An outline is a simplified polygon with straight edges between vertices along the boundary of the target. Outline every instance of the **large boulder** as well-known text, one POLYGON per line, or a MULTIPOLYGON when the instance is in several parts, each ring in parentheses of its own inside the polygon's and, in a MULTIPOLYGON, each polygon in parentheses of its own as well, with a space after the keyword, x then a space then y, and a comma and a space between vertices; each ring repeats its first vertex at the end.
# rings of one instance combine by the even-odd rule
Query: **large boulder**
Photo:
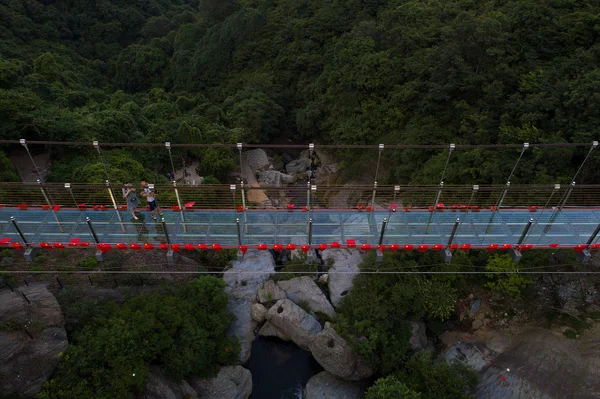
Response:
POLYGON ((276 301, 286 298, 286 295, 276 283, 272 280, 268 280, 259 286, 257 291, 258 299, 259 303, 264 303, 276 301))
POLYGON ((252 389, 252 376, 250 371, 240 366, 222 367, 217 376, 209 379, 202 379, 195 377, 190 378, 190 384, 198 394, 199 399, 247 399, 251 395, 252 389))
POLYGON ((445 350, 443 355, 446 360, 456 360, 471 367, 476 371, 480 371, 491 364, 497 353, 486 346, 485 344, 477 342, 458 342, 445 350))
POLYGON ((259 335, 266 337, 276 337, 285 341, 289 341, 292 339, 282 331, 273 326, 270 322, 266 321, 264 324, 261 328, 259 332, 259 335))
POLYGON ((287 174, 282 173, 278 171, 272 170, 267 170, 269 171, 260 172, 259 177, 259 182, 265 185, 270 186, 279 186, 283 184, 290 184, 294 182, 294 176, 287 174))
POLYGON ((270 165, 270 162, 266 153, 263 149, 256 149, 252 150, 243 152, 243 158, 244 160, 252 171, 255 172, 268 169, 270 165))
POLYGON ((324 371, 312 377, 307 383, 305 390, 305 395, 306 399, 360 399, 364 397, 364 392, 366 388, 366 384, 352 381, 347 381, 333 375, 326 371, 324 371))
POLYGON ((251 316, 253 320, 260 324, 264 322, 265 321, 268 310, 265 306, 259 303, 256 303, 251 305, 251 316))
POLYGON ((370 377, 374 372, 362 362, 359 357, 354 354, 345 340, 332 328, 326 328, 314 336, 309 344, 309 348, 313 356, 322 367, 328 372, 338 377, 348 380, 361 380, 370 377))
POLYGON ((310 341, 314 335, 321 331, 321 325, 316 319, 290 300, 283 299, 276 302, 274 306, 269 309, 266 318, 271 324, 285 335, 289 337, 296 345, 303 349, 308 350, 310 341))
POLYGON ((198 396, 195 390, 185 381, 183 381, 179 384, 175 383, 172 379, 166 377, 158 366, 151 366, 148 380, 142 393, 142 399, 198 399, 198 396))
POLYGON ((64 317, 57 300, 44 284, 37 283, 20 287, 13 292, 6 290, 0 292, 0 325, 4 326, 4 331, 0 332, 0 392, 7 396, 35 396, 41 389, 43 382, 51 376, 60 359, 60 353, 65 352, 68 347, 67 335, 64 326, 64 317), (23 294, 30 300, 31 304, 24 299, 23 294))
POLYGON ((256 289, 256 287, 252 287, 253 284, 259 284, 269 279, 270 276, 275 273, 275 262, 271 254, 267 251, 261 251, 255 250, 253 251, 248 251, 244 256, 243 260, 232 262, 232 268, 226 271, 223 277, 226 284, 232 287, 239 285, 256 289))
POLYGON ((255 339, 255 335, 254 331, 257 326, 257 322, 253 320, 251 308, 252 308, 252 303, 244 299, 237 299, 229 298, 228 310, 235 315, 235 320, 231 322, 228 332, 228 336, 234 336, 238 338, 240 345, 239 361, 243 364, 249 360, 251 353, 252 344, 255 339))
POLYGON ((304 276, 278 282, 278 285, 288 298, 297 304, 304 303, 313 313, 320 313, 326 316, 330 319, 336 319, 336 314, 334 308, 327 299, 322 290, 317 285, 311 277, 304 276))
POLYGON ((268 252, 262 251, 249 251, 244 257, 243 261, 234 261, 231 268, 224 273, 224 279, 227 285, 226 290, 229 297, 229 301, 228 310, 232 312, 235 316, 235 321, 232 322, 229 328, 228 334, 239 339, 241 347, 240 355, 239 359, 241 363, 247 362, 250 357, 252 343, 255 339, 255 335, 254 331, 257 327, 257 323, 252 317, 252 306, 257 300, 257 290, 258 286, 268 279, 275 271, 275 263, 272 256, 268 252))
POLYGON ((362 262, 362 257, 359 251, 353 251, 346 249, 330 249, 322 252, 322 257, 325 263, 329 263, 332 259, 335 264, 329 269, 328 286, 331 302, 336 308, 342 299, 349 293, 353 286, 353 282, 359 273, 359 269, 358 265, 362 262))
POLYGON ((301 159, 294 160, 290 162, 285 165, 286 172, 293 175, 299 173, 304 172, 309 169, 310 165, 310 160, 307 158, 299 158, 301 159))
POLYGON ((539 399, 544 398, 600 398, 600 371, 598 354, 586 347, 585 357, 578 349, 575 342, 544 329, 532 329, 515 337, 510 348, 496 357, 492 365, 483 370, 478 387, 477 397, 482 399, 529 398, 539 399))

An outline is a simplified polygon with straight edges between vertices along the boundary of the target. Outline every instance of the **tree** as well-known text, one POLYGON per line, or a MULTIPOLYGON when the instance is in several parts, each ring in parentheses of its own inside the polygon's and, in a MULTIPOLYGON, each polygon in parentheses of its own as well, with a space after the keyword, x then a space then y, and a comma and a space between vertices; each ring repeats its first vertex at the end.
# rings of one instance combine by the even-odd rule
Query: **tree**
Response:
POLYGON ((486 266, 486 271, 493 272, 485 275, 491 280, 485 285, 488 287, 497 292, 510 295, 515 298, 520 298, 522 292, 528 285, 532 283, 532 277, 518 273, 518 264, 511 259, 509 255, 499 255, 495 254, 488 262, 486 266))
POLYGON ((473 369, 460 363, 455 360, 448 362, 442 359, 435 359, 433 353, 428 351, 421 351, 416 353, 406 362, 401 371, 397 373, 396 377, 410 389, 421 393, 423 398, 432 399, 473 399, 475 394, 478 381, 478 375, 473 369))
POLYGON ((233 316, 227 310, 227 296, 224 291, 224 282, 214 277, 201 277, 190 282, 180 289, 173 286, 168 294, 156 293, 138 296, 122 305, 108 304, 109 312, 104 312, 91 323, 84 327, 60 362, 57 372, 51 380, 45 383, 40 398, 89 397, 104 399, 115 398, 131 398, 133 393, 140 392, 144 385, 150 363, 161 365, 173 379, 179 380, 191 374, 207 377, 216 374, 220 366, 233 363, 238 359, 239 342, 227 337, 226 333, 233 316))
POLYGON ((128 47, 120 53, 115 63, 116 79, 117 86, 125 90, 132 92, 144 90, 154 87, 160 86, 163 80, 162 73, 167 63, 166 57, 160 49, 146 45, 139 45, 135 44, 128 47))
POLYGON ((368 389, 365 396, 365 399, 421 399, 423 395, 410 389, 403 383, 393 376, 389 376, 387 377, 378 379, 373 386, 368 389))

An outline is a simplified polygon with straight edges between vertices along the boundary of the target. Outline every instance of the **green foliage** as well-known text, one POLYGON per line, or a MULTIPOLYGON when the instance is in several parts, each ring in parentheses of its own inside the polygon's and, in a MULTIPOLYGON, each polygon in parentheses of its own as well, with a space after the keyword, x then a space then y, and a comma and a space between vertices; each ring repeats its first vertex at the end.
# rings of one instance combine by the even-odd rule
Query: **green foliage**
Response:
MULTIPOLYGON (((339 308, 336 329, 349 340, 352 347, 370 366, 386 374, 398 369, 410 354, 408 340, 410 332, 405 320, 412 318, 422 318, 443 319, 449 317, 453 310, 456 300, 456 290, 445 280, 418 274, 361 274, 354 281, 354 286, 349 295, 344 298, 339 308)), ((399 269, 407 271, 418 264, 413 260, 408 260, 398 254, 386 254, 382 262, 378 263, 373 256, 367 258, 360 267, 364 269, 376 269, 389 271, 399 269)))
POLYGON ((148 374, 148 363, 161 364, 170 376, 177 380, 192 374, 206 377, 215 374, 221 365, 231 364, 237 360, 239 349, 239 342, 225 336, 232 316, 227 310, 227 298, 222 280, 212 277, 203 277, 191 281, 179 290, 172 289, 170 293, 156 293, 138 296, 121 305, 107 305, 109 310, 95 318, 93 322, 84 326, 62 360, 53 379, 45 383, 41 398, 85 397, 106 398, 126 398, 141 390, 148 374))
POLYGON ((17 320, 10 320, 1 324, 0 325, 0 331, 5 332, 9 332, 20 331, 24 328, 23 327, 17 320))
POLYGON ((368 389, 365 396, 365 399, 420 399, 423 397, 420 393, 413 391, 395 377, 391 376, 378 379, 373 386, 368 389))
POLYGON ((517 299, 521 297, 522 292, 528 285, 532 283, 532 277, 518 273, 518 264, 511 259, 509 255, 496 255, 487 261, 486 271, 495 273, 486 274, 491 281, 486 284, 486 286, 499 293, 507 294, 517 299))
POLYGON ((78 263, 78 267, 86 269, 92 269, 97 266, 98 262, 95 257, 91 256, 83 259, 78 263))
POLYGON ((423 398, 436 399, 470 399, 474 398, 478 381, 478 375, 473 369, 462 364, 457 361, 446 362, 442 359, 435 359, 432 352, 425 351, 421 351, 414 354, 406 363, 401 371, 397 375, 398 380, 405 384, 409 389, 420 392, 423 398))

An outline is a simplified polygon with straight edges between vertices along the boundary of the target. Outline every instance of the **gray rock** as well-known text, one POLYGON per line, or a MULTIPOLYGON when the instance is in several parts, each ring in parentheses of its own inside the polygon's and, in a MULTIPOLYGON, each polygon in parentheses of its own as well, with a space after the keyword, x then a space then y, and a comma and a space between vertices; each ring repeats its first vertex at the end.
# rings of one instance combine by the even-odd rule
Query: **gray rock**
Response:
POLYGON ((275 273, 275 263, 271 254, 267 251, 250 250, 245 255, 243 260, 232 262, 232 268, 226 271, 223 277, 226 284, 230 286, 240 285, 245 281, 247 286, 261 283, 267 280, 271 275, 275 273))
POLYGON ((471 302, 471 306, 469 311, 468 314, 469 317, 472 318, 479 312, 481 305, 481 301, 478 299, 471 302))
POLYGON ((324 274, 319 277, 318 282, 321 284, 327 284, 328 280, 328 274, 324 274))
POLYGON ((172 379, 166 377, 158 366, 151 366, 148 380, 142 393, 142 399, 197 399, 198 396, 195 390, 185 381, 180 384, 175 383, 172 379))
POLYGON ((445 350, 443 355, 445 359, 450 361, 454 359, 466 365, 470 366, 478 372, 490 365, 494 358, 496 357, 497 353, 489 348, 484 343, 464 342, 460 342, 445 350))
POLYGON ((429 345, 426 334, 426 326, 424 322, 420 321, 409 321, 407 323, 411 330, 411 336, 409 342, 413 350, 420 350, 427 349, 429 345))
POLYGON ((259 332, 259 335, 266 337, 276 337, 281 339, 285 341, 290 341, 291 339, 290 337, 280 330, 275 327, 269 322, 267 321, 262 327, 259 332))
POLYGON ((0 294, 0 324, 12 322, 24 328, 12 331, 0 332, 0 390, 3 395, 19 397, 24 396, 34 396, 39 392, 44 381, 51 376, 60 359, 59 354, 66 351, 68 347, 67 335, 64 327, 64 316, 56 298, 47 288, 45 284, 36 283, 15 288, 15 293, 5 289, 0 294), (34 338, 30 338, 23 329, 27 328, 34 338), (26 295, 32 304, 27 303, 22 294, 26 295))
POLYGON ((294 176, 287 174, 285 174, 275 170, 270 170, 259 173, 259 182, 265 185, 270 186, 279 186, 283 184, 290 184, 294 182, 294 176))
POLYGON ((312 312, 324 314, 331 319, 336 319, 336 314, 334 308, 329 302, 321 289, 317 285, 311 277, 304 276, 278 282, 277 285, 284 291, 287 298, 299 305, 303 301, 312 312))
POLYGON ((352 288, 354 279, 359 275, 359 265, 362 261, 362 257, 359 251, 353 251, 346 249, 329 249, 322 252, 322 257, 326 264, 332 258, 334 262, 333 266, 329 269, 328 286, 331 303, 337 307, 344 296, 348 294, 352 288))
POLYGON ((195 377, 190 378, 190 384, 196 391, 200 399, 247 399, 250 395, 252 391, 252 376, 250 371, 240 366, 222 367, 216 377, 208 379, 202 379, 195 377))
POLYGON ((556 398, 600 398, 600 376, 599 359, 595 357, 584 356, 577 349, 574 342, 544 329, 532 329, 514 338, 513 342, 510 348, 496 357, 492 366, 486 368, 481 376, 476 397, 481 399, 556 398))
POLYGON ((60 359, 59 354, 66 351, 68 347, 67 335, 65 330, 61 325, 44 329, 41 333, 34 335, 33 341, 23 332, 0 332, 0 378, 0 386, 3 394, 29 397, 37 394, 41 389, 42 385, 52 374, 60 359))
POLYGON ((257 291, 258 298, 259 303, 265 303, 275 301, 286 298, 286 295, 276 283, 272 280, 268 280, 258 287, 258 293, 257 291))
POLYGON ((308 382, 305 389, 305 395, 306 399, 360 399, 364 397, 364 392, 366 388, 366 384, 358 382, 345 381, 325 371, 324 371, 312 377, 308 382))
POLYGON ((266 315, 268 311, 268 309, 263 305, 259 303, 256 303, 251 306, 251 316, 253 320, 260 324, 261 323, 265 321, 266 315))
POLYGON ((252 319, 252 304, 256 303, 257 299, 257 286, 267 280, 275 271, 275 263, 271 255, 265 251, 248 251, 242 261, 236 261, 232 263, 232 268, 226 271, 223 277, 227 285, 226 289, 229 299, 228 309, 235 315, 236 319, 230 326, 228 334, 236 337, 240 340, 241 349, 239 358, 241 363, 245 363, 249 359, 251 352, 251 347, 255 337, 254 331, 258 324, 252 319))
POLYGON ((305 158, 301 158, 301 159, 294 160, 286 164, 285 166, 287 173, 291 174, 295 174, 299 173, 304 172, 310 167, 310 160, 309 160, 305 158))
POLYGON ((316 319, 290 300, 286 299, 282 299, 277 302, 269 311, 266 318, 271 324, 286 335, 301 348, 307 350, 310 341, 314 335, 321 331, 321 325, 316 319))
POLYGON ((330 328, 326 328, 314 336, 309 344, 309 348, 313 356, 322 367, 328 372, 338 377, 348 380, 361 380, 370 377, 374 372, 362 362, 359 357, 354 354, 345 340, 334 330, 330 328))
POLYGON ((242 299, 237 299, 229 298, 228 310, 235 315, 235 320, 231 323, 228 331, 228 335, 237 337, 240 343, 241 348, 239 356, 240 363, 245 363, 250 359, 252 343, 254 341, 255 337, 254 331, 257 326, 251 315, 252 302, 242 299))
POLYGON ((245 161, 252 171, 255 172, 268 169, 270 163, 266 153, 263 149, 256 149, 252 150, 243 152, 243 157, 245 161))
POLYGON ((34 283, 27 286, 20 286, 14 293, 9 290, 5 290, 0 293, 0 324, 10 320, 14 320, 23 324, 32 320, 48 326, 64 325, 64 317, 59 304, 55 297, 47 288, 45 284, 38 283, 34 283), (25 294, 31 305, 28 304, 21 294, 25 294))

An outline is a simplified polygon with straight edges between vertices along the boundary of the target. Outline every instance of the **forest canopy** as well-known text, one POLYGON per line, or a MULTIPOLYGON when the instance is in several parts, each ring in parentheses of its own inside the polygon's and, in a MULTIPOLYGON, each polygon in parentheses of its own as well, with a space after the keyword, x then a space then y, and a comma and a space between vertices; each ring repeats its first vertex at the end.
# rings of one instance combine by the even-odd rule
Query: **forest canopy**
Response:
MULTIPOLYGON (((600 70, 600 4, 570 0, 475 1, 361 0, 298 1, 294 0, 144 0, 130 1, 3 0, 0 4, 0 138, 115 142, 266 143, 281 135, 300 142, 311 141, 342 144, 541 143, 590 143, 600 137, 600 70)), ((569 182, 587 149, 553 148, 529 150, 513 180, 514 184, 569 182)), ((449 183, 503 183, 519 152, 475 149, 463 152, 450 166, 445 179, 449 183)), ((446 153, 398 151, 386 153, 388 183, 437 183, 446 153)), ((74 152, 54 150, 53 157, 65 165, 51 177, 60 181, 93 181, 94 177, 69 175, 74 152)), ((151 156, 154 171, 167 170, 165 157, 133 150, 127 155, 146 166, 151 156)), ((204 161, 202 172, 222 178, 235 164, 226 160, 216 168, 204 161)), ((590 182, 599 177, 596 155, 577 182, 590 182)), ((202 158, 216 154, 192 154, 202 158)))

